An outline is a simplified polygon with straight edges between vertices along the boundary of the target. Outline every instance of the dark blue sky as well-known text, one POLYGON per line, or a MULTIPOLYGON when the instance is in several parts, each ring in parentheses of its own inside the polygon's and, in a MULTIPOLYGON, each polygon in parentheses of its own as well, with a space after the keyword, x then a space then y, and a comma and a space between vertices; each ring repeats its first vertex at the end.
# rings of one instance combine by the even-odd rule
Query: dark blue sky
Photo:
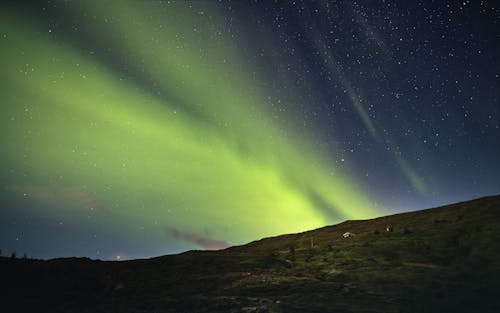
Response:
POLYGON ((190 1, 59 2, 55 1, 5 2, 0 5, 0 50, 7 55, 1 60, 0 119, 0 248, 5 252, 25 252, 36 257, 83 256, 108 259, 146 257, 198 248, 207 249, 219 248, 285 232, 294 232, 347 220, 426 208, 500 193, 500 5, 495 1, 261 1, 190 1))
POLYGON ((384 196, 384 200, 403 209, 413 209, 500 192, 500 99, 500 16, 498 4, 492 1, 296 1, 286 3, 279 1, 258 1, 224 4, 235 38, 244 38, 248 45, 248 57, 267 71, 271 87, 285 96, 293 88, 298 97, 289 102, 270 99, 277 118, 290 118, 282 109, 293 111, 289 115, 299 120, 306 127, 319 127, 318 145, 330 148, 337 160, 347 159, 354 164, 352 173, 362 177, 375 194, 384 196), (417 175, 422 188, 415 188, 408 176, 417 175), (353 109, 358 101, 360 110, 353 109))

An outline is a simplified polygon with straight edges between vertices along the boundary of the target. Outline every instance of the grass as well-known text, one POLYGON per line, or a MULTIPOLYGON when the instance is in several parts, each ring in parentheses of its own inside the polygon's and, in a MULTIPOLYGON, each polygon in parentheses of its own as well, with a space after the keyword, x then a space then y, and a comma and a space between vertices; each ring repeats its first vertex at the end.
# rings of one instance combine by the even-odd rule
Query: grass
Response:
POLYGON ((0 294, 0 303, 10 312, 46 311, 51 312, 449 312, 500 312, 500 307, 496 298, 500 290, 500 195, 427 210, 400 214, 363 221, 350 221, 302 233, 268 238, 220 251, 193 251, 181 254, 150 259, 119 262, 105 262, 86 259, 64 259, 44 261, 0 258, 0 272, 9 291, 0 294), (355 236, 345 239, 341 237, 344 232, 353 232, 355 236), (388 225, 392 226, 391 233, 385 230, 388 225))

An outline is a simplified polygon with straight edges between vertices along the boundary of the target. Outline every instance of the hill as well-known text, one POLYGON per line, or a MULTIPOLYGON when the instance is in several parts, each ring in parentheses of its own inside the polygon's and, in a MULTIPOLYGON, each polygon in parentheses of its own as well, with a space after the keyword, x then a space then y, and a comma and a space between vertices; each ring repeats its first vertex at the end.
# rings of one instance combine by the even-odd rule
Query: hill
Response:
POLYGON ((399 214, 368 220, 350 221, 302 233, 268 238, 219 251, 194 251, 148 259, 116 262, 100 261, 80 258, 41 260, 0 258, 0 273, 4 290, 0 295, 0 306, 3 312, 304 312, 500 312, 500 302, 497 298, 500 291, 500 195, 419 211, 399 214), (342 237, 347 232, 352 233, 349 238, 342 237))

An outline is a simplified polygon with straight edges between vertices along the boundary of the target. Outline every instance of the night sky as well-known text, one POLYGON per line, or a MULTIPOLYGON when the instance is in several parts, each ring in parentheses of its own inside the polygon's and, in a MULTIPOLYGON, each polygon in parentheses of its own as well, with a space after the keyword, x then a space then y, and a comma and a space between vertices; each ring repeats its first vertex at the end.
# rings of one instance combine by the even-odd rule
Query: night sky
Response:
POLYGON ((430 207, 500 193, 500 4, 495 1, 259 1, 149 1, 1 2, 0 9, 0 248, 4 255, 14 252, 38 258, 77 256, 112 260, 155 256, 193 249, 217 249, 269 236, 312 229, 350 219, 362 219, 430 207))

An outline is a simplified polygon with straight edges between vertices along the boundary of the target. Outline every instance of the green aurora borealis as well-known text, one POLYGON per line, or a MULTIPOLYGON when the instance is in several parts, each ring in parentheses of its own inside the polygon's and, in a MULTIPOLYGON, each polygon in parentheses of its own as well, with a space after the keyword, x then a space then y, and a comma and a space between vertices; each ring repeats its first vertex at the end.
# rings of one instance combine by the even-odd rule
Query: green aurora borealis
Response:
POLYGON ((155 256, 195 249, 217 249, 279 234, 304 231, 350 219, 362 219, 441 205, 500 193, 500 31, 497 6, 489 2, 374 1, 134 1, 3 1, 0 6, 0 249, 4 255, 14 252, 38 258, 77 256, 114 260, 155 256))
MULTIPOLYGON (((4 186, 3 195, 27 214, 42 218, 57 225, 89 229, 105 229, 106 234, 129 240, 133 245, 141 246, 141 242, 160 243, 152 253, 160 254, 198 247, 188 242, 172 243, 175 239, 165 237, 165 229, 180 229, 184 232, 238 244, 261 237, 310 229, 346 219, 374 217, 378 213, 367 193, 359 183, 328 158, 328 154, 312 142, 314 134, 298 131, 293 122, 279 124, 272 120, 264 104, 266 95, 273 92, 259 85, 248 63, 241 60, 237 46, 228 35, 213 29, 217 24, 217 14, 188 11, 182 2, 170 11, 133 2, 122 5, 82 2, 74 13, 80 10, 88 13, 81 23, 99 49, 106 43, 115 48, 107 53, 113 56, 115 62, 140 69, 141 79, 122 77, 96 55, 101 52, 81 49, 57 30, 45 27, 14 10, 2 10, 0 21, 2 31, 1 86, 1 175, 4 186)), ((110 248, 104 258, 112 257, 113 253, 129 255, 133 252, 110 248)), ((40 240, 56 240, 39 235, 40 240)), ((78 253, 67 247, 68 254, 78 253)), ((144 257, 144 251, 135 253, 144 257)))

